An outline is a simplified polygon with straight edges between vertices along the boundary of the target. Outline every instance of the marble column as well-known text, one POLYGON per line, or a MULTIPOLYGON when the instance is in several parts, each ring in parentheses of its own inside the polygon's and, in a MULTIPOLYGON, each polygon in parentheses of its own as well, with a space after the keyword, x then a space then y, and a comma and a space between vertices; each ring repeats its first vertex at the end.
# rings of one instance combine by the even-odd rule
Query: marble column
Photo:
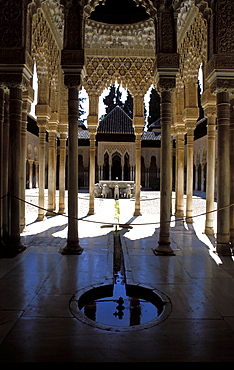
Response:
POLYGON ((134 216, 138 216, 141 215, 140 206, 140 197, 141 177, 141 141, 142 129, 140 129, 140 132, 136 132, 136 128, 135 131, 135 157, 136 163, 135 182, 135 207, 134 216))
POLYGON ((193 119, 186 123, 187 135, 187 168, 186 189, 186 222, 189 223, 193 223, 193 217, 192 219, 193 211, 193 180, 194 150, 194 131, 196 123, 196 119, 193 119))
POLYGON ((206 114, 208 123, 207 125, 207 171, 206 194, 206 210, 205 233, 208 235, 213 235, 214 233, 213 222, 214 224, 214 213, 212 212, 214 209, 214 197, 215 175, 215 149, 216 127, 216 114, 210 114, 205 111, 205 116, 206 114))
MULTIPOLYGON (((230 101, 230 204, 234 204, 234 98, 232 97, 230 101)), ((230 206, 230 240, 233 248, 234 244, 234 206, 230 206)))
MULTIPOLYGON (((47 215, 53 215, 53 211, 55 211, 56 207, 56 201, 55 203, 56 195, 56 168, 57 146, 57 132, 54 130, 49 129, 48 132, 49 132, 49 136, 48 140, 49 144, 48 153, 48 198, 47 215)), ((50 124, 47 125, 50 126, 50 124)))
POLYGON ((30 87, 29 85, 27 90, 23 92, 23 103, 22 112, 21 135, 21 149, 20 158, 21 164, 20 187, 20 197, 22 200, 20 206, 20 223, 21 231, 23 231, 25 227, 26 223, 25 216, 25 205, 24 201, 25 199, 26 177, 26 168, 27 146, 27 116, 30 111, 31 105, 33 101, 34 96, 34 92, 31 86, 30 87))
POLYGON ((93 128, 89 127, 90 139, 90 156, 89 175, 89 208, 88 215, 92 215, 95 213, 94 204, 94 195, 95 175, 95 163, 96 143, 96 127, 93 128))
POLYGON ((88 128, 90 136, 90 150, 89 155, 90 153, 89 162, 89 209, 88 214, 92 216, 95 212, 94 205, 94 196, 95 174, 95 167, 96 145, 96 135, 98 124, 98 109, 99 97, 98 95, 93 93, 94 92, 90 92, 89 95, 89 113, 87 121, 88 125, 88 128))
POLYGON ((45 209, 45 197, 44 193, 45 185, 45 168, 46 138, 46 127, 47 119, 45 118, 39 118, 38 116, 37 123, 37 124, 39 128, 39 195, 38 206, 39 204, 37 221, 42 221, 44 220, 45 212, 44 207, 45 209))
POLYGON ((3 192, 3 175, 4 177, 3 168, 3 132, 4 112, 4 103, 5 97, 4 88, 2 87, 0 87, 0 243, 2 244, 3 231, 2 220, 3 198, 5 194, 3 192))
POLYGON ((158 246, 154 250, 155 253, 170 255, 174 254, 174 253, 170 245, 170 229, 171 207, 171 136, 172 114, 172 99, 173 89, 161 91, 161 156, 160 154, 161 161, 160 166, 161 170, 160 183, 160 228, 158 246))
POLYGON ((184 216, 184 131, 179 129, 176 129, 176 203, 175 216, 179 218, 184 216))
POLYGON ((32 159, 28 159, 29 167, 29 189, 32 189, 33 175, 33 161, 32 159))
POLYGON ((68 229, 67 244, 63 250, 62 249, 62 254, 81 254, 83 250, 79 245, 78 230, 78 87, 74 86, 75 87, 68 87, 68 229))
POLYGON ((60 145, 59 168, 59 209, 58 213, 60 214, 64 214, 65 212, 65 179, 66 159, 66 133, 60 133, 60 145))
POLYGON ((230 207, 229 209, 230 201, 230 139, 229 134, 230 112, 230 100, 228 92, 222 91, 224 92, 217 92, 216 96, 217 102, 217 156, 218 160, 217 177, 217 249, 217 253, 221 255, 230 255, 230 207))
POLYGON ((8 239, 9 235, 9 228, 8 211, 9 203, 8 186, 9 180, 8 182, 9 172, 9 117, 9 93, 5 93, 4 115, 3 128, 3 135, 4 139, 1 146, 2 150, 2 174, 1 178, 2 184, 2 194, 8 196, 5 196, 2 200, 2 237, 3 243, 6 243, 8 239))
POLYGON ((9 112, 10 116, 9 141, 9 147, 10 151, 9 158, 9 186, 10 196, 9 219, 9 234, 10 238, 8 248, 8 253, 11 255, 15 255, 26 249, 22 244, 20 238, 20 199, 20 174, 21 168, 20 164, 21 142, 21 132, 22 110, 22 87, 11 87, 10 90, 10 108, 9 112))

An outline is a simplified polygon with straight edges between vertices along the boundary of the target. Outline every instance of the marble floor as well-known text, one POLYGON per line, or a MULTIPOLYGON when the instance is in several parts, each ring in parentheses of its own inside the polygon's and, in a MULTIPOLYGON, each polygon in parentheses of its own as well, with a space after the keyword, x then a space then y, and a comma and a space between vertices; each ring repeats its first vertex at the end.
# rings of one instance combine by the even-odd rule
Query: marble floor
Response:
POLYGON ((146 326, 130 327, 125 330, 104 329, 74 317, 70 305, 71 298, 80 290, 87 290, 94 286, 106 284, 113 279, 113 228, 107 225, 116 222, 114 199, 95 199, 95 215, 87 217, 89 194, 84 192, 79 192, 79 234, 80 244, 84 250, 80 256, 62 255, 60 251, 66 243, 67 227, 66 214, 46 218, 43 222, 36 222, 37 210, 32 204, 37 205, 38 189, 27 190, 27 225, 22 235, 22 240, 27 250, 13 259, 0 259, 0 362, 103 362, 234 362, 234 262, 232 257, 219 258, 215 252, 215 239, 204 234, 204 215, 197 216, 205 212, 205 204, 204 193, 196 193, 193 198, 194 214, 194 224, 187 224, 172 217, 171 228, 171 245, 174 251, 174 256, 156 256, 151 249, 156 248, 159 232, 159 193, 141 191, 141 208, 142 216, 133 217, 134 201, 130 199, 119 199, 119 223, 131 222, 132 228, 120 230, 124 257, 127 283, 143 286, 156 291, 166 297, 170 310, 157 324, 153 323, 146 326))

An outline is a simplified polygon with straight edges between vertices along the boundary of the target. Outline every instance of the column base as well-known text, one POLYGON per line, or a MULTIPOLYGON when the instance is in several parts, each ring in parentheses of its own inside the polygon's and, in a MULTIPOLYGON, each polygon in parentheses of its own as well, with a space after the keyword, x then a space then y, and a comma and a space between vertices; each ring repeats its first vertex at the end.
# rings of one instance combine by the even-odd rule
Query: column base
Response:
POLYGON ((46 215, 47 216, 52 217, 50 216, 55 216, 55 214, 54 210, 47 210, 46 215))
POLYGON ((141 216, 142 215, 140 211, 141 210, 135 210, 133 214, 133 216, 141 216))
POLYGON ((189 224, 192 224, 194 222, 192 216, 186 216, 185 222, 189 224))
POLYGON ((37 221, 43 221, 45 219, 45 215, 43 215, 39 214, 36 220, 37 221))
POLYGON ((173 250, 170 246, 170 243, 159 242, 157 247, 154 249, 153 250, 154 254, 157 255, 175 255, 174 251, 173 250))
POLYGON ((90 209, 87 214, 88 215, 94 215, 95 213, 93 209, 90 209))
POLYGON ((213 227, 205 227, 205 229, 204 234, 209 235, 214 235, 214 231, 213 227))
POLYGON ((0 256, 2 258, 13 258, 15 257, 26 250, 26 247, 22 244, 20 240, 17 239, 17 240, 9 238, 8 241, 2 242, 4 241, 1 241, 0 256))
POLYGON ((65 209, 59 209, 58 214, 62 215, 65 214, 65 209))
POLYGON ((68 240, 66 247, 63 248, 61 252, 62 255, 79 255, 83 252, 83 248, 81 248, 78 242, 69 242, 68 240))
POLYGON ((184 211, 182 210, 176 210, 175 213, 175 217, 178 218, 183 218, 184 216, 184 211))
POLYGON ((221 243, 217 242, 216 247, 216 253, 220 256, 230 256, 232 255, 231 248, 231 243, 221 243))

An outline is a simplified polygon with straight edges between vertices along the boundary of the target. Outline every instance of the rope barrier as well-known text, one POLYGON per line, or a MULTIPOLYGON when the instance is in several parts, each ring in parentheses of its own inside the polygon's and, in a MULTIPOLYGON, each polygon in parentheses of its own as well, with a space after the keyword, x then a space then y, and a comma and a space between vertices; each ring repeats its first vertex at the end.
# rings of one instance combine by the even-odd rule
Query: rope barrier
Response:
MULTIPOLYGON (((48 212, 54 215, 59 215, 64 217, 68 219, 74 219, 74 220, 87 222, 105 225, 109 225, 118 226, 118 225, 125 226, 139 226, 156 225, 160 225, 160 221, 156 222, 138 223, 128 223, 122 224, 118 222, 109 223, 101 221, 98 221, 86 219, 87 215, 79 218, 75 217, 68 216, 70 215, 60 214, 58 213, 39 206, 20 198, 13 195, 10 196, 12 196, 20 201, 25 203, 38 209, 45 210, 43 211, 48 212)), ((234 203, 227 205, 218 209, 215 209, 211 211, 198 214, 191 217, 186 217, 186 216, 178 218, 176 218, 176 221, 185 221, 190 219, 193 218, 204 216, 212 213, 221 211, 225 209, 230 208, 234 206, 234 203)), ((4 196, 0 198, 1 199, 2 199, 10 194, 5 194, 4 196)), ((165 223, 170 223, 174 221, 170 220, 169 220, 165 223)), ((173 213, 172 217, 176 217, 173 213)))

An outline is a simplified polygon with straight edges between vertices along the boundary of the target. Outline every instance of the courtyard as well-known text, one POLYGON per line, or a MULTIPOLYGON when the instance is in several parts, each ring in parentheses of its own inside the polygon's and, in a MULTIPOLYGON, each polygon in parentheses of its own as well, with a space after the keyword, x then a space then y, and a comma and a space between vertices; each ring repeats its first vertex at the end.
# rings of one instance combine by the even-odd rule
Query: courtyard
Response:
MULTIPOLYGON (((95 198, 95 215, 87 217, 89 194, 85 192, 79 192, 79 240, 84 252, 80 255, 61 255, 60 251, 66 243, 67 223, 66 214, 47 217, 44 221, 36 222, 37 208, 27 203, 27 213, 26 228, 22 235, 22 241, 28 249, 12 259, 0 259, 0 289, 1 293, 0 312, 1 317, 0 348, 0 362, 166 362, 233 361, 234 319, 233 310, 234 298, 233 294, 234 272, 233 257, 218 257, 215 252, 215 239, 204 235, 204 216, 194 217, 194 224, 187 224, 180 220, 171 220, 171 243, 175 256, 159 256, 154 254, 152 250, 157 245, 159 226, 159 193, 141 191, 141 216, 133 217, 134 199, 120 199, 118 219, 116 216, 114 199, 95 198), (71 299, 78 290, 105 284, 113 278, 113 268, 111 264, 112 238, 114 227, 110 225, 116 222, 120 224, 131 223, 132 228, 120 230, 122 241, 127 281, 162 293, 167 298, 171 308, 170 313, 157 324, 148 325, 144 328, 135 326, 118 330, 114 327, 107 330, 78 319, 73 315, 69 305, 71 299)), ((203 193, 196 193, 193 197, 194 215, 205 214, 205 198, 203 193)), ((33 205, 37 203, 37 189, 26 190, 26 200, 33 205)))

